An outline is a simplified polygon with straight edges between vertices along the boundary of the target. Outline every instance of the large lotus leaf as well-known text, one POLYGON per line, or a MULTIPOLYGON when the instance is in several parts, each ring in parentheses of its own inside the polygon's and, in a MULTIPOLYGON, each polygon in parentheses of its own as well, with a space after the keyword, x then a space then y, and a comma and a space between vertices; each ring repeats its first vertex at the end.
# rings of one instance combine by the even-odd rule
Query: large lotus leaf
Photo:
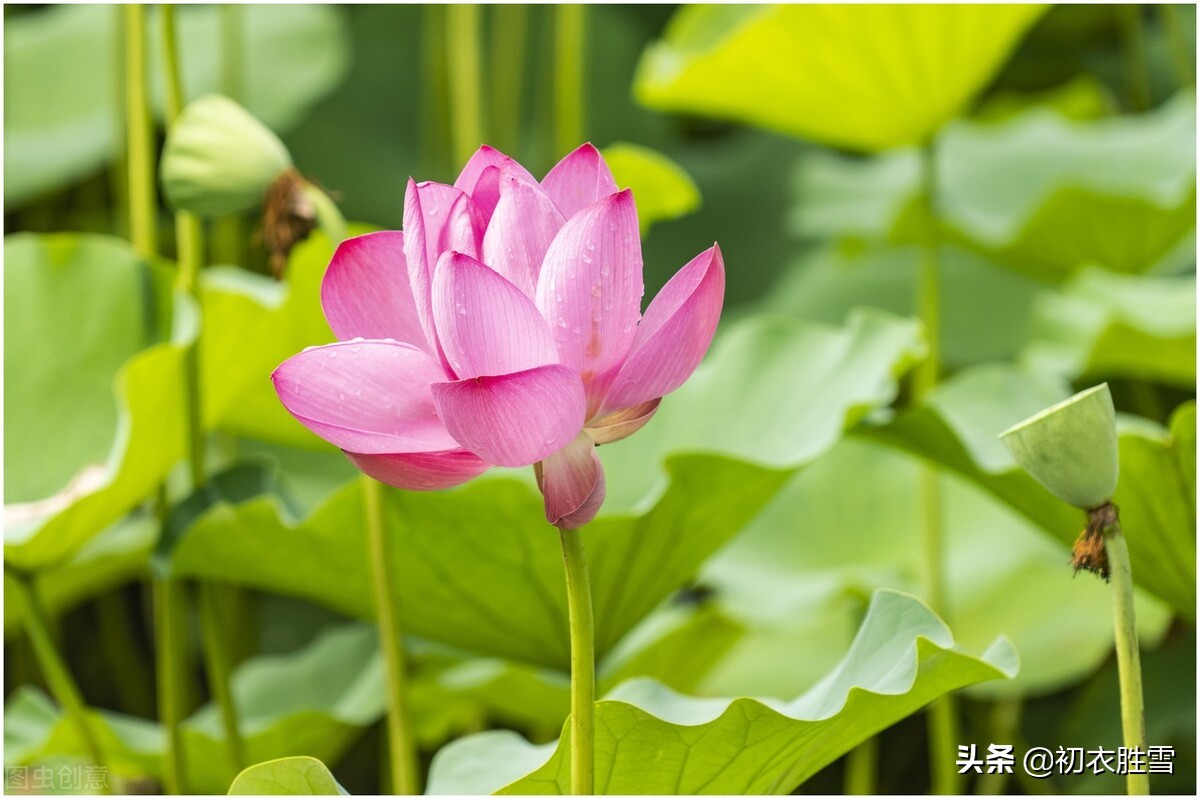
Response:
MULTIPOLYGON (((914 314, 921 252, 918 247, 867 242, 842 241, 811 248, 791 261, 790 268, 763 301, 761 308, 826 323, 842 319, 854 307, 869 306, 904 315, 914 314)), ((941 352, 948 369, 1015 358, 1031 336, 1035 304, 1047 289, 1031 279, 1008 270, 998 269, 990 261, 961 247, 946 246, 941 249, 940 289, 942 300, 941 352), (987 303, 979 303, 979 297, 988 297, 987 303)))
MULTIPOLYGON (((255 762, 296 755, 310 755, 334 763, 359 734, 382 715, 384 708, 383 671, 372 628, 354 623, 325 632, 304 649, 290 655, 258 656, 239 667, 233 677, 232 687, 248 759, 255 762)), ((33 762, 51 755, 86 754, 72 722, 57 711, 49 700, 33 689, 23 689, 6 707, 6 763, 15 765, 33 762)), ((108 712, 95 712, 92 716, 109 762, 115 773, 159 778, 166 739, 164 730, 155 722, 108 712)), ((235 776, 229 764, 219 710, 210 703, 183 722, 185 781, 189 791, 202 794, 224 793, 235 776)))
POLYGON ((304 756, 275 759, 246 768, 240 773, 229 788, 228 795, 347 795, 346 791, 341 787, 325 765, 318 759, 304 756))
POLYGON ((5 240, 5 464, 5 564, 32 571, 70 557, 84 543, 152 494, 185 451, 184 364, 186 347, 196 337, 194 308, 187 296, 171 296, 170 275, 139 260, 126 242, 104 236, 18 234, 5 240))
POLYGON ((628 143, 617 143, 604 148, 603 154, 619 187, 632 189, 637 203, 639 225, 643 236, 655 222, 672 220, 697 210, 701 202, 700 192, 693 181, 681 167, 663 154, 642 146, 628 143))
MULTIPOLYGON (((148 513, 135 513, 121 520, 84 544, 66 561, 35 576, 36 591, 43 607, 50 616, 55 617, 87 600, 113 588, 143 577, 148 573, 148 559, 159 533, 157 520, 148 513)), ((22 610, 18 602, 9 602, 4 604, 4 631, 6 637, 20 630, 22 610)), ((6 594, 12 577, 6 572, 4 579, 6 594)))
MULTIPOLYGON (((687 608, 670 606, 652 615, 635 629, 598 666, 598 690, 602 693, 633 677, 650 677, 676 691, 692 692, 744 634, 743 627, 713 608, 687 608)), ((504 726, 532 730, 531 738, 543 732, 543 738, 553 738, 570 711, 569 674, 559 670, 540 668, 498 659, 472 659, 449 667, 436 678, 439 684, 456 695, 476 700, 495 721, 504 726)))
POLYGON ((1035 370, 1055 372, 1073 381, 1092 383, 1106 378, 1125 377, 1159 381, 1188 389, 1196 385, 1196 274, 1156 277, 1118 275, 1098 270, 1085 270, 1059 293, 1042 295, 1036 310, 1033 337, 1021 359, 1035 370))
POLYGON ((670 22, 663 39, 646 49, 633 87, 637 100, 653 108, 731 119, 789 134, 856 150, 874 151, 923 142, 963 109, 988 82, 1045 7, 1037 5, 979 6, 854 6, 826 5, 718 6, 699 5, 682 8, 670 22))
MULTIPOLYGON (((1089 264, 1124 273, 1144 272, 1188 249, 1195 222, 1195 104, 1193 95, 1184 92, 1159 109, 1141 116, 1074 121, 1049 108, 1033 108, 1001 122, 963 120, 950 125, 937 141, 936 164, 938 207, 945 240, 979 252, 993 261, 1043 281, 1058 282, 1089 264)), ((917 202, 920 174, 917 151, 909 149, 864 160, 818 151, 805 154, 796 177, 797 204, 791 216, 791 229, 805 238, 831 236, 915 243, 924 228, 917 202)))
MULTIPOLYGON (((922 465, 916 458, 853 437, 792 479, 747 530, 707 564, 699 581, 716 592, 713 601, 752 630, 704 682, 704 693, 793 696, 813 684, 848 641, 872 589, 884 587, 919 593, 924 581, 921 491, 922 465), (798 664, 797 651, 809 654, 798 664)), ((1001 633, 1010 639, 1021 656, 1021 673, 1013 680, 984 683, 974 689, 986 694, 1025 695, 1054 691, 1093 672, 1112 653, 1111 588, 1098 580, 1073 579, 1068 546, 1046 537, 1036 526, 968 481, 950 473, 942 477, 947 606, 945 616, 963 647, 980 650, 1001 633)), ((1152 648, 1165 631, 1172 614, 1157 600, 1139 593, 1137 613, 1142 646, 1152 648)))
MULTIPOLYGON (((845 427, 894 397, 897 377, 919 352, 914 324, 881 314, 857 316, 844 330, 775 318, 750 320, 732 329, 686 387, 665 401, 656 419, 635 436, 600 450, 608 477, 609 503, 585 534, 593 582, 598 652, 603 654, 666 597, 688 581, 705 558, 737 532, 782 484, 788 471, 808 463, 833 446, 845 427)), ((410 632, 477 652, 562 668, 569 662, 561 556, 529 473, 494 474, 447 492, 387 492, 387 520, 394 545, 402 621, 410 632)), ((371 615, 359 485, 353 482, 303 520, 291 520, 270 497, 215 508, 198 520, 173 550, 177 573, 221 579, 309 599, 355 616, 371 615)))
MULTIPOLYGON (((1073 543, 1084 523, 1081 513, 1058 500, 1017 467, 996 435, 1011 425, 1069 396, 1072 391, 1060 379, 1004 365, 988 365, 965 370, 939 386, 924 405, 910 410, 886 426, 870 429, 869 434, 940 464, 972 480, 1066 544, 1073 543)), ((1185 618, 1194 619, 1196 600, 1195 569, 1196 560, 1194 467, 1186 465, 1194 461, 1194 401, 1178 408, 1168 430, 1145 419, 1119 415, 1120 477, 1113 501, 1119 507, 1128 542, 1135 582, 1149 593, 1163 599, 1185 618)))
MULTIPOLYGON (((699 699, 678 694, 649 679, 625 682, 596 705, 596 791, 602 794, 731 794, 788 793, 837 757, 944 693, 985 680, 1012 676, 1017 670, 1017 655, 1005 639, 999 639, 980 657, 959 650, 949 629, 919 599, 883 590, 876 595, 857 637, 842 662, 809 691, 790 702, 749 699, 699 699)), ((494 755, 491 750, 497 736, 487 734, 458 741, 437 754, 431 774, 429 793, 462 793, 466 787, 453 779, 464 773, 463 760, 499 778, 485 786, 476 775, 469 788, 520 794, 566 794, 569 781, 569 734, 564 734, 549 760, 528 775, 506 785, 507 770, 480 768, 495 763, 496 754, 523 764, 537 759, 533 750, 521 755, 519 743, 506 736, 494 755)))
MULTIPOLYGON (((119 102, 121 9, 110 5, 57 6, 12 17, 5 25, 5 201, 10 207, 80 178, 108 163, 119 151, 121 111, 119 102)), ((340 11, 326 6, 269 6, 240 6, 242 84, 234 91, 240 102, 272 128, 283 131, 294 126, 318 100, 339 84, 348 67, 349 52, 340 11)), ((226 12, 214 6, 187 6, 179 9, 179 42, 184 84, 190 96, 218 89, 223 53, 220 15, 226 12)), ((150 75, 160 76, 157 17, 152 15, 147 37, 151 58, 150 75)))

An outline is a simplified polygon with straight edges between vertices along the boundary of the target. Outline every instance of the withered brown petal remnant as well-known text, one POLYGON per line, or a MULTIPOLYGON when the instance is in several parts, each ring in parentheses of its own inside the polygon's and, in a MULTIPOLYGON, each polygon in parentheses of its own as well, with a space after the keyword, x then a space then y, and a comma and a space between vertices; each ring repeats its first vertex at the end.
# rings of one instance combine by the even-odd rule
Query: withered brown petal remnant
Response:
POLYGON ((1088 524, 1074 544, 1072 563, 1075 571, 1087 570, 1103 578, 1106 582, 1110 579, 1111 573, 1105 546, 1105 538, 1108 531, 1119 524, 1119 512, 1117 507, 1110 502, 1088 511, 1088 524))
POLYGON ((264 202, 262 229, 263 241, 269 254, 272 272, 276 280, 281 280, 291 249, 308 236, 316 226, 316 210, 312 200, 304 193, 304 179, 295 169, 287 169, 269 186, 264 202))

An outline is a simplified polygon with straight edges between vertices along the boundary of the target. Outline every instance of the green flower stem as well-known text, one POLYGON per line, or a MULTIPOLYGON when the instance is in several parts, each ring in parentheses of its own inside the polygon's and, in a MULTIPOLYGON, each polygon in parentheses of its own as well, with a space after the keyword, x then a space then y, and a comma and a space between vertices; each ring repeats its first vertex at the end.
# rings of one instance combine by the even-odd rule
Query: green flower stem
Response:
POLYGON ((146 31, 146 9, 140 5, 123 6, 125 43, 125 83, 128 186, 128 203, 130 238, 135 250, 143 257, 151 257, 158 254, 156 219, 157 202, 155 189, 153 131, 148 98, 146 31))
MULTIPOLYGON (((220 708, 229 760, 234 775, 244 767, 244 750, 230 680, 232 669, 230 654, 225 643, 214 586, 201 582, 199 612, 203 641, 203 653, 210 692, 220 708)), ((195 342, 187 351, 185 363, 191 490, 198 490, 205 484, 205 435, 202 416, 199 342, 195 342)), ((178 286, 199 303, 199 274, 203 264, 203 230, 200 218, 187 211, 176 211, 178 286)), ((171 4, 162 6, 163 61, 165 74, 167 123, 172 126, 184 108, 184 98, 178 56, 175 9, 171 4)))
POLYGON ((227 752, 232 775, 238 774, 246 765, 244 745, 238 725, 238 719, 231 686, 232 656, 227 645, 230 637, 226 625, 222 623, 217 585, 210 582, 201 582, 198 587, 198 603, 205 667, 209 680, 210 688, 221 711, 222 721, 227 743, 227 752))
POLYGON ((447 44, 446 29, 446 7, 430 4, 422 7, 422 28, 420 72, 420 143, 421 157, 427 173, 439 174, 453 170, 448 146, 449 132, 448 96, 449 92, 448 59, 444 52, 447 44))
POLYGON ((1156 7, 1165 30, 1177 81, 1181 88, 1190 88, 1195 86, 1194 59, 1187 42, 1185 30, 1178 6, 1172 3, 1166 3, 1156 7))
POLYGON ((586 6, 578 4, 562 4, 554 7, 554 138, 555 152, 560 155, 567 153, 579 145, 584 137, 584 106, 585 20, 586 6))
MULTIPOLYGON (((1021 711, 1021 699, 1017 697, 996 699, 988 715, 987 726, 990 740, 1016 743, 1019 736, 1019 726, 1021 711)), ((1002 770, 995 773, 984 773, 976 779, 975 793, 979 795, 1000 795, 1005 793, 1011 776, 1002 770)), ((1017 751, 1027 750, 1029 748, 1017 746, 1017 751)))
POLYGON ((879 737, 873 737, 864 741, 847 755, 845 767, 844 795, 875 795, 878 791, 876 777, 878 763, 879 743, 879 737))
POLYGON ((450 96, 451 135, 455 160, 461 165, 466 162, 484 141, 482 117, 481 60, 482 41, 480 27, 480 6, 472 4, 454 4, 446 7, 446 35, 445 56, 447 60, 450 96))
POLYGON ((187 627, 185 586, 170 578, 161 578, 154 581, 155 632, 158 697, 158 714, 167 734, 167 748, 164 761, 163 774, 164 790, 171 795, 185 793, 186 769, 181 729, 181 723, 187 711, 187 688, 181 681, 187 673, 186 631, 187 627))
POLYGON ((220 40, 221 53, 219 81, 221 93, 233 100, 240 102, 244 89, 244 10, 240 5, 231 3, 219 5, 221 35, 220 40))
POLYGON ((526 56, 529 7, 516 3, 491 6, 492 17, 490 54, 491 104, 491 129, 495 144, 498 148, 515 156, 520 143, 520 125, 526 56))
POLYGON ((47 618, 39 600, 31 576, 10 570, 9 575, 14 578, 11 584, 15 587, 23 622, 36 658, 51 693, 74 724, 92 762, 102 768, 106 768, 106 760, 82 694, 52 636, 47 618))
MULTIPOLYGON (((1120 699, 1124 745, 1129 749, 1137 748, 1144 752, 1147 748, 1141 667, 1134 606, 1134 587, 1128 550, 1121 527, 1118 522, 1105 530, 1105 545, 1112 577, 1115 642, 1120 690, 1120 699)), ((1146 795, 1150 794, 1148 774, 1127 774, 1127 794, 1132 795, 1146 795)))
MULTIPOLYGON (((936 201, 937 178, 935 145, 931 140, 921 149, 921 191, 925 206, 925 224, 918 275, 917 311, 925 330, 928 352, 926 359, 914 369, 912 388, 913 402, 920 402, 937 386, 941 371, 940 237, 936 201)), ((939 470, 932 463, 925 463, 921 475, 920 482, 926 598, 936 613, 945 614, 943 505, 939 470)), ((953 696, 947 695, 932 702, 927 712, 932 792, 943 795, 959 793, 961 780, 953 760, 959 738, 957 710, 953 696)))
POLYGON ((560 535, 566 578, 571 654, 571 793, 575 795, 589 795, 594 793, 594 697, 595 692, 594 627, 592 601, 585 552, 579 531, 560 530, 560 535))
POLYGON ((136 631, 132 621, 137 618, 128 604, 122 590, 118 589, 100 595, 95 602, 97 617, 97 630, 109 669, 108 675, 117 692, 121 710, 131 715, 150 717, 155 713, 152 689, 154 682, 149 666, 144 659, 138 656, 140 648, 136 631))
POLYGON ((386 719, 389 749, 389 765, 392 781, 392 793, 404 795, 418 794, 420 790, 417 757, 408 704, 406 655, 397 611, 389 536, 386 527, 383 506, 383 485, 368 477, 363 477, 364 518, 371 570, 372 591, 380 646, 385 666, 388 713, 386 719))

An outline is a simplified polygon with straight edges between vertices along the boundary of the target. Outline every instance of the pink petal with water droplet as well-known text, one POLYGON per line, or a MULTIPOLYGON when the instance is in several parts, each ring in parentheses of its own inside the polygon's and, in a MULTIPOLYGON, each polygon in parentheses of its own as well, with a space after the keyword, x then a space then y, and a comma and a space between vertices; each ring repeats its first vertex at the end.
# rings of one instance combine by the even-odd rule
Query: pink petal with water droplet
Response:
POLYGON ((576 213, 606 196, 617 192, 618 188, 608 167, 599 151, 591 143, 585 143, 562 159, 543 179, 542 186, 554 201, 565 218, 569 219, 576 213))
POLYGON ((434 403, 448 431, 462 446, 490 463, 505 466, 526 466, 541 460, 569 443, 582 430, 585 405, 583 388, 577 373, 562 365, 548 365, 512 374, 479 377, 433 384, 434 403))
POLYGON ((631 193, 627 190, 604 198, 568 219, 549 247, 539 276, 536 297, 537 306, 552 328, 561 362, 578 370, 588 391, 589 415, 594 411, 605 389, 635 338, 643 290, 641 249, 636 211, 631 193))
POLYGON ((280 399, 289 412, 314 433, 341 448, 361 453, 428 452, 459 448, 438 417, 432 397, 431 384, 446 379, 443 371, 428 354, 408 344, 382 341, 340 342, 306 350, 283 362, 270 376, 280 399))
POLYGON ((557 362, 557 351, 548 327, 535 305, 523 292, 499 274, 473 258, 457 253, 447 253, 442 256, 435 274, 433 290, 433 307, 438 334, 447 358, 459 378, 509 374, 557 362))
POLYGON ((618 374, 612 382, 603 400, 601 414, 637 405, 665 395, 682 385, 701 361, 711 343, 722 310, 725 282, 725 271, 719 246, 714 245, 680 269, 655 297, 638 327, 636 339, 618 374))
POLYGON ((536 183, 530 183, 510 175, 504 175, 499 182, 500 197, 482 242, 482 260, 519 288, 529 297, 534 296, 542 262, 552 241, 564 224, 564 218, 554 203, 536 183))

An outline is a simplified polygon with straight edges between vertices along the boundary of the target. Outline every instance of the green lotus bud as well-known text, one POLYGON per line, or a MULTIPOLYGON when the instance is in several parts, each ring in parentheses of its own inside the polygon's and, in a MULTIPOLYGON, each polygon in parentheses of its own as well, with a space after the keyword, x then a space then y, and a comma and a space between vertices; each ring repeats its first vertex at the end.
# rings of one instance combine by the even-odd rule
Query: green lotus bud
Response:
POLYGON ((1112 498, 1118 479, 1118 446, 1114 407, 1107 383, 1086 390, 1041 412, 1003 432, 1000 437, 1020 466, 1060 499, 1083 510, 1090 510, 1105 505, 1112 498))
POLYGON ((280 139, 240 105, 222 95, 207 94, 190 103, 171 127, 167 136, 161 164, 161 180, 167 200, 173 207, 203 216, 214 216, 246 210, 261 205, 268 188, 291 164, 290 155, 280 139))

